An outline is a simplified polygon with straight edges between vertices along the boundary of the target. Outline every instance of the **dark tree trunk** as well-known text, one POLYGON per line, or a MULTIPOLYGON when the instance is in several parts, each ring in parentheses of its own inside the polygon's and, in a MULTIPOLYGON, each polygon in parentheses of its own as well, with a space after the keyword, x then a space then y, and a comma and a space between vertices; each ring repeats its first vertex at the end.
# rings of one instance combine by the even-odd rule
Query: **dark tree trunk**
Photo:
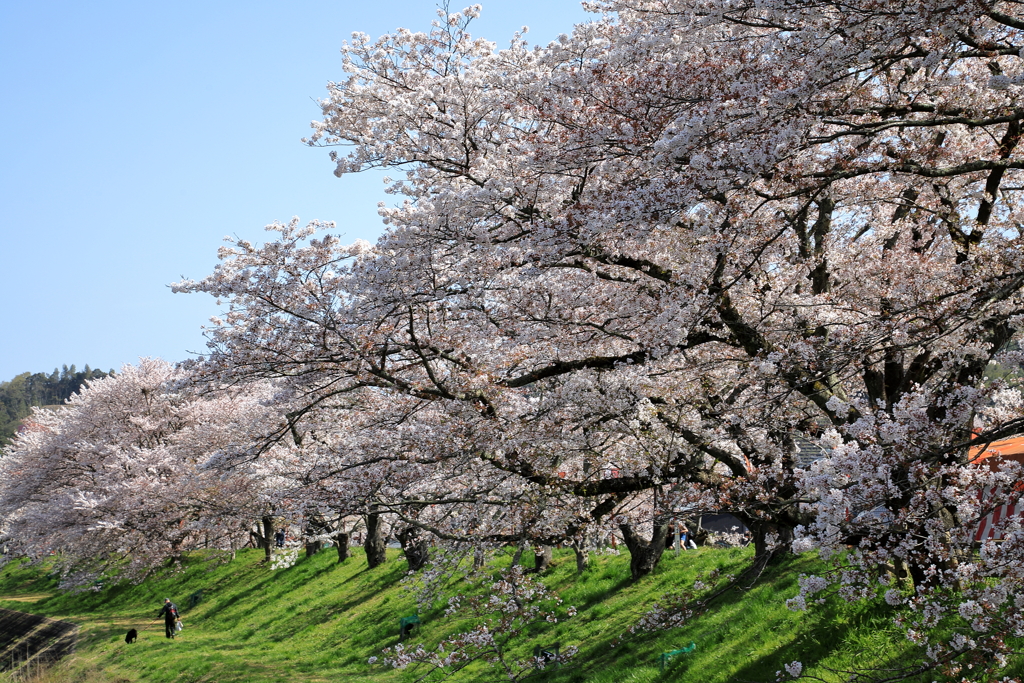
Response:
POLYGON ((783 523, 763 521, 743 520, 751 531, 755 553, 754 564, 758 572, 790 551, 794 537, 793 527, 783 523))
POLYGON ((525 541, 520 541, 517 546, 515 551, 511 562, 511 566, 514 567, 519 565, 523 554, 528 545, 525 541))
POLYGON ((368 566, 371 569, 381 565, 386 561, 386 542, 383 532, 383 522, 380 513, 372 512, 365 516, 366 528, 366 534, 364 545, 368 566))
POLYGON ((311 557, 319 552, 323 549, 323 541, 318 539, 312 540, 323 532, 323 527, 319 520, 313 518, 307 523, 305 532, 308 539, 305 543, 305 553, 307 558, 311 557))
POLYGON ((338 562, 341 563, 347 560, 349 556, 349 534, 345 533, 339 533, 336 538, 338 557, 338 562))
POLYGON ((321 535, 330 530, 330 528, 323 519, 317 516, 313 516, 308 519, 306 526, 306 537, 316 540, 310 540, 305 543, 306 556, 310 557, 320 552, 324 547, 324 543, 321 535))
POLYGON ((633 530, 632 526, 623 524, 619 527, 630 555, 630 568, 632 580, 637 580, 651 573, 657 565, 664 553, 668 531, 668 523, 655 525, 653 536, 650 541, 646 541, 633 530))
POLYGON ((484 567, 485 561, 485 552, 483 546, 478 546, 474 549, 473 564, 473 571, 475 572, 480 570, 484 567))
MULTIPOLYGON (((913 582, 914 587, 938 587, 941 583, 940 575, 930 570, 931 567, 949 571, 955 571, 961 561, 970 561, 969 556, 965 556, 963 552, 955 550, 948 530, 956 528, 959 524, 955 514, 950 508, 934 505, 932 509, 933 519, 940 523, 946 531, 937 538, 943 541, 942 545, 950 551, 945 557, 937 557, 934 550, 929 550, 928 546, 918 543, 916 547, 911 549, 907 557, 904 572, 913 582)), ((921 536, 929 535, 920 529, 916 535, 921 536)))
POLYGON ((417 527, 410 526, 402 529, 397 536, 408 564, 409 571, 419 571, 427 562, 429 558, 429 546, 427 541, 417 527))
POLYGON ((274 532, 273 519, 270 515, 262 517, 263 535, 260 540, 260 544, 263 548, 265 552, 265 556, 264 561, 268 563, 272 560, 274 532))
POLYGON ((553 557, 553 550, 551 546, 545 545, 540 545, 534 548, 534 567, 532 571, 536 573, 540 573, 548 569, 553 557))

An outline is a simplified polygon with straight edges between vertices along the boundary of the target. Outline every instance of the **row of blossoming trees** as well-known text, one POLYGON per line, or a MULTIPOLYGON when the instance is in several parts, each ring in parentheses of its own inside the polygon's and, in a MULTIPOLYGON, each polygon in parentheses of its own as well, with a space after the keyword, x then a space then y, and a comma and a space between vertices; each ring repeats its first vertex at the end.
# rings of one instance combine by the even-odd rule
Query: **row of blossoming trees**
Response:
POLYGON ((1015 516, 1000 521, 1001 540, 973 541, 980 518, 1020 496, 1018 469, 972 465, 972 447, 1024 431, 1020 395, 983 377, 989 362, 1020 362, 1012 348, 1024 317, 1021 229, 1024 15, 1017 1, 885 0, 805 3, 782 0, 613 0, 592 5, 602 16, 545 47, 530 47, 520 35, 503 51, 466 31, 479 8, 441 16, 429 33, 398 32, 374 41, 358 33, 344 49, 346 81, 331 84, 309 144, 332 147, 338 176, 373 168, 396 169, 388 189, 405 201, 380 211, 388 228, 377 244, 343 245, 326 223, 275 225, 266 244, 233 241, 212 276, 176 284, 176 290, 214 295, 229 307, 209 332, 209 355, 176 370, 152 362, 95 385, 5 457, 3 503, 11 537, 28 547, 61 546, 83 560, 128 547, 135 558, 236 537, 253 519, 293 507, 306 516, 364 515, 369 558, 380 561, 384 524, 391 525, 415 567, 438 542, 471 547, 567 542, 582 550, 595 534, 612 528, 625 540, 635 579, 657 564, 671 517, 682 511, 730 511, 751 527, 758 568, 780 551, 817 549, 838 571, 804 581, 796 606, 831 585, 849 600, 883 599, 897 606, 930 666, 980 654, 997 667, 1024 631, 1024 532, 1015 516), (798 444, 814 443, 827 455, 803 469, 796 455, 798 444))

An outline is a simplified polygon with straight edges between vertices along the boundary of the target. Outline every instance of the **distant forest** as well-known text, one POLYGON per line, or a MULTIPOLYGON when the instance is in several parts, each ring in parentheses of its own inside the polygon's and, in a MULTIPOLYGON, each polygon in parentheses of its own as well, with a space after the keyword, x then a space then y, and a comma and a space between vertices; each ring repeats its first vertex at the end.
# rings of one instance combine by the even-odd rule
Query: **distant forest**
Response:
POLYGON ((79 372, 73 363, 71 366, 64 365, 62 370, 55 369, 51 374, 39 373, 23 373, 6 382, 0 383, 0 448, 9 444, 17 430, 19 422, 31 413, 32 406, 39 406, 63 404, 73 394, 78 391, 85 381, 104 377, 113 374, 113 370, 107 372, 92 369, 87 365, 79 372))

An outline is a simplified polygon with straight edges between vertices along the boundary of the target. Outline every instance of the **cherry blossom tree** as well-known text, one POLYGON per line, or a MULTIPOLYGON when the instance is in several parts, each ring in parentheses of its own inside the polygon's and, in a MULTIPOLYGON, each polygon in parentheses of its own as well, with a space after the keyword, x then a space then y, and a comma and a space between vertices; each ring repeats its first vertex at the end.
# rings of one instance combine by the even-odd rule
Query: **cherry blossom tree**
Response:
POLYGON ((40 560, 53 554, 67 587, 85 587, 105 572, 138 580, 160 563, 180 557, 184 551, 205 547, 232 551, 243 543, 250 521, 259 514, 267 474, 259 469, 223 471, 212 465, 210 461, 247 451, 275 414, 266 386, 202 396, 191 391, 183 374, 165 361, 144 358, 137 366, 125 365, 117 375, 91 382, 60 409, 36 409, 33 419, 42 428, 20 435, 1 458, 0 508, 13 556, 26 555, 40 560))
MULTIPOLYGON (((535 363, 574 352, 575 361, 553 361, 498 383, 518 387, 552 377, 622 363, 646 363, 701 348, 716 367, 728 366, 721 352, 742 354, 741 369, 765 376, 753 384, 780 393, 816 421, 803 432, 855 423, 862 413, 846 399, 857 392, 871 409, 894 410, 904 395, 926 386, 939 441, 958 445, 961 460, 973 426, 970 408, 953 417, 943 405, 977 382, 986 363, 1006 346, 1019 314, 1019 268, 1013 179, 1016 169, 1015 76, 1009 75, 1017 30, 1012 15, 980 7, 957 10, 926 3, 804 9, 766 3, 607 4, 619 19, 586 26, 545 50, 531 50, 520 40, 501 53, 463 31, 475 11, 445 17, 431 35, 403 33, 373 42, 359 36, 348 49, 350 80, 333 87, 312 142, 353 145, 352 153, 336 156, 339 174, 376 166, 404 167, 407 177, 391 188, 416 200, 383 213, 394 229, 377 248, 394 259, 385 277, 377 260, 372 288, 393 287, 385 302, 437 300, 466 317, 482 309, 481 326, 530 344, 519 353, 535 363)), ((463 338, 458 348, 472 357, 473 340, 463 338)), ((510 344, 508 368, 521 360, 510 344)), ((743 387, 734 371, 724 381, 743 387)))

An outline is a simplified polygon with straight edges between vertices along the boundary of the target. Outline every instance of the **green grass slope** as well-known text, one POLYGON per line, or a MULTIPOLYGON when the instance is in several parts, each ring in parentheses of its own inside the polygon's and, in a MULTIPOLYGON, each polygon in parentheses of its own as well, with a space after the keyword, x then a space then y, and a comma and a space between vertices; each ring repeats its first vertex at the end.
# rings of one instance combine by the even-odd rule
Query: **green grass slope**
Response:
MULTIPOLYGON (((225 565, 196 560, 178 571, 170 570, 139 585, 120 584, 92 592, 65 595, 56 590, 54 580, 37 569, 14 563, 0 572, 0 606, 80 623, 81 637, 75 657, 61 665, 55 681, 181 682, 414 681, 427 672, 424 667, 395 670, 367 660, 397 642, 399 618, 417 612, 415 597, 402 582, 406 565, 394 550, 385 565, 369 571, 360 552, 341 565, 328 550, 286 569, 273 570, 260 563, 261 553, 249 550, 225 565), (154 618, 166 596, 181 606, 185 630, 174 641, 164 639, 162 623, 154 618), (132 626, 140 631, 139 642, 126 646, 123 635, 132 626), (187 596, 202 589, 203 601, 189 609, 187 596)), ((554 565, 541 580, 579 613, 575 617, 530 627, 512 649, 523 657, 536 645, 575 645, 581 650, 571 664, 539 673, 530 679, 555 683, 593 682, 597 683, 683 681, 776 681, 776 672, 793 659, 804 662, 805 671, 827 681, 847 681, 849 668, 896 664, 911 651, 909 643, 892 626, 888 609, 846 605, 834 599, 805 613, 787 611, 783 600, 796 592, 798 574, 815 569, 813 556, 793 557, 770 569, 752 588, 726 593, 709 612, 680 628, 652 634, 631 635, 628 628, 665 593, 688 585, 699 575, 716 569, 737 574, 751 561, 749 549, 702 549, 677 555, 667 553, 654 575, 636 583, 629 581, 628 556, 596 555, 590 570, 577 576, 572 551, 557 551, 554 565), (658 654, 687 645, 692 640, 698 645, 692 654, 677 658, 665 672, 658 670, 658 654)), ((424 625, 406 644, 435 646, 443 637, 472 627, 470 623, 445 618, 443 599, 419 611, 424 625)), ((461 681, 501 681, 501 674, 477 663, 453 679, 461 681)), ((473 592, 496 572, 493 565, 474 581, 461 579, 448 589, 473 592)))

